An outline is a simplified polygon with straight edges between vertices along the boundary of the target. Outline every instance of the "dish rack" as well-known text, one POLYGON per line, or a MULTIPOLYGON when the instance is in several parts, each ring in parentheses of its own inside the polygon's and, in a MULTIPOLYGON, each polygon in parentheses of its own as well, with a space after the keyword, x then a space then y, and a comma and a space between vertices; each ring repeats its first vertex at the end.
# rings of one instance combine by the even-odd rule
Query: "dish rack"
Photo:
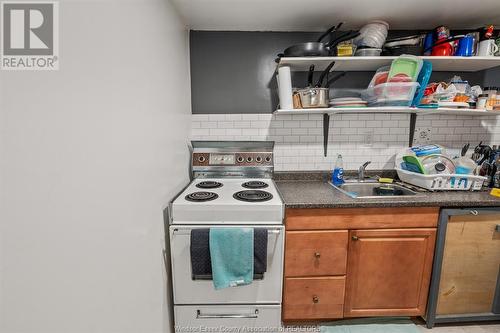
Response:
POLYGON ((474 191, 481 190, 486 177, 473 175, 461 174, 444 174, 426 175, 408 171, 396 167, 397 174, 401 181, 432 191, 453 190, 458 190, 465 191, 470 190, 474 191))

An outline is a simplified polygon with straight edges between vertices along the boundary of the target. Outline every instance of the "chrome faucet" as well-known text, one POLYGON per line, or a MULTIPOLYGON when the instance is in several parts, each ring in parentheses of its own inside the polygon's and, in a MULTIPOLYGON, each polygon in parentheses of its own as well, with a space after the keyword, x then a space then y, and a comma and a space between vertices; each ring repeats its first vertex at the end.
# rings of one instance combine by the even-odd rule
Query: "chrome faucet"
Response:
POLYGON ((372 162, 370 161, 368 161, 359 167, 358 172, 358 182, 364 182, 365 176, 365 170, 367 166, 372 162))

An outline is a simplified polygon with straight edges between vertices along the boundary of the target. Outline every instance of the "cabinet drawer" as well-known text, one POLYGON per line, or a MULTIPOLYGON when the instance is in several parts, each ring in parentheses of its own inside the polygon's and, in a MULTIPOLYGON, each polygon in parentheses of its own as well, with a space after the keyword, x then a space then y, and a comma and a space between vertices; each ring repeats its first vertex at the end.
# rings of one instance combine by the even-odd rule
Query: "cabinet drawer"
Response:
POLYGON ((344 231, 287 231, 285 244, 285 276, 289 277, 333 275, 345 275, 346 271, 348 233, 345 229, 344 231))
POLYGON ((345 285, 345 277, 319 277, 315 278, 286 278, 285 281, 283 320, 290 321, 316 319, 329 319, 342 318, 343 314, 344 293, 345 285))
POLYGON ((366 208, 362 209, 354 208, 336 208, 314 209, 287 209, 285 222, 287 230, 320 230, 359 229, 376 229, 405 228, 436 227, 437 225, 439 211, 439 207, 423 207, 419 208, 407 207, 399 208, 366 208))

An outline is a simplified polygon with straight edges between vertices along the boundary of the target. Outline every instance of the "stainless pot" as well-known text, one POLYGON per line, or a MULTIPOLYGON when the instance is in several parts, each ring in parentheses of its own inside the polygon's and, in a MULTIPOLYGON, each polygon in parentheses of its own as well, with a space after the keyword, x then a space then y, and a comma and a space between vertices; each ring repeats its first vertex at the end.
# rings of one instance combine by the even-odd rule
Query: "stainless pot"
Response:
POLYGON ((329 88, 306 88, 298 90, 300 96, 300 100, 303 108, 327 108, 329 105, 329 88))

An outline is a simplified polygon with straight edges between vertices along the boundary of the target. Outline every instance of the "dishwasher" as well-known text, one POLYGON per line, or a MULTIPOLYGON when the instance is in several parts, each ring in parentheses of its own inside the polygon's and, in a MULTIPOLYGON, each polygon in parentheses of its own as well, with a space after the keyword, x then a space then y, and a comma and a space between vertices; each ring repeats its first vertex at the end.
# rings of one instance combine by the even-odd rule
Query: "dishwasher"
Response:
POLYGON ((429 329, 438 323, 452 323, 478 321, 500 320, 500 208, 487 208, 443 209, 440 214, 436 247, 430 290, 425 320, 429 329))

